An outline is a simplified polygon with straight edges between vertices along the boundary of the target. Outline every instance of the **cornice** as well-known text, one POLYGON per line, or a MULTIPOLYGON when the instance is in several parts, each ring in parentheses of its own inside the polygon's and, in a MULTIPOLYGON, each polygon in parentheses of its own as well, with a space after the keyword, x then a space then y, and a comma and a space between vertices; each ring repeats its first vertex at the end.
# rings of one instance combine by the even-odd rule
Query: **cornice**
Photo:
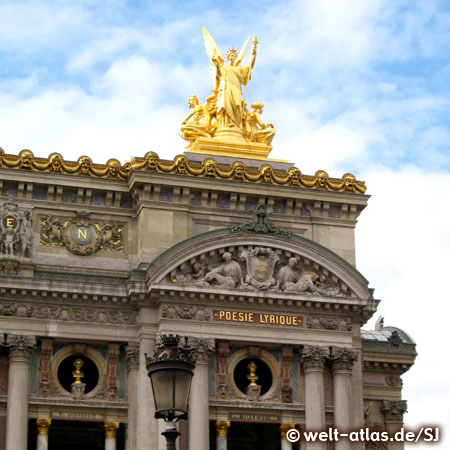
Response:
POLYGON ((340 178, 332 178, 323 170, 316 171, 315 175, 303 175, 299 169, 294 167, 285 172, 275 170, 269 165, 264 165, 259 169, 247 167, 240 161, 233 162, 231 166, 220 165, 212 158, 205 159, 202 164, 190 162, 184 155, 178 155, 172 160, 160 159, 156 153, 148 152, 142 157, 136 157, 122 165, 117 159, 111 158, 104 164, 93 163, 90 157, 82 156, 76 161, 66 161, 59 153, 52 153, 46 158, 35 157, 30 150, 21 150, 18 155, 5 154, 4 150, 0 148, 0 167, 9 169, 109 179, 125 182, 133 171, 140 171, 182 176, 241 181, 247 183, 259 183, 272 185, 359 194, 364 194, 366 190, 365 182, 357 180, 352 174, 346 173, 340 178))

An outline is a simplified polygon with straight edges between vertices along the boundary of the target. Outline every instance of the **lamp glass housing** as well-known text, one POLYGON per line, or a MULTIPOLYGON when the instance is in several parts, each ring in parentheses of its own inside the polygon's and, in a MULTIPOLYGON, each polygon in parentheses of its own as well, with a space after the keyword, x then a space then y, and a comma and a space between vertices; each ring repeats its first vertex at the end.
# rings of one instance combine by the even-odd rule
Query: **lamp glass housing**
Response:
POLYGON ((183 361, 175 361, 165 360, 167 361, 155 362, 149 366, 149 374, 151 381, 155 405, 155 417, 164 419, 170 421, 187 417, 187 408, 193 371, 195 366, 191 363, 183 361))

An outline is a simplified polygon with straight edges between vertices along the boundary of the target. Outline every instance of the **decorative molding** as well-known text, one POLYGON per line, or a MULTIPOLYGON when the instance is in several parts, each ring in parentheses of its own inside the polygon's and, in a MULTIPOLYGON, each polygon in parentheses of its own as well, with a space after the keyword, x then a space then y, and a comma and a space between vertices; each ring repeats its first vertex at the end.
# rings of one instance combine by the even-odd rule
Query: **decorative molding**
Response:
POLYGON ((381 412, 384 414, 386 422, 397 423, 403 423, 403 415, 407 410, 407 404, 406 400, 395 401, 391 401, 383 400, 382 403, 381 412))
POLYGON ((115 439, 116 437, 116 433, 119 427, 119 422, 105 422, 104 424, 105 434, 105 438, 108 439, 115 439))
POLYGON ((252 212, 252 220, 241 225, 233 226, 231 228, 231 233, 257 233, 269 235, 274 235, 279 237, 290 238, 292 234, 288 231, 282 230, 274 224, 276 223, 269 220, 269 216, 273 213, 268 213, 264 205, 259 203, 252 212))
POLYGON ((203 308, 189 307, 183 307, 172 305, 163 305, 161 309, 161 317, 165 318, 174 319, 199 320, 197 321, 207 321, 211 319, 211 314, 209 310, 203 308))
POLYGON ((106 399, 109 401, 117 401, 118 383, 118 364, 120 352, 120 344, 114 343, 108 343, 108 357, 107 361, 106 382, 106 399))
POLYGON ((132 325, 136 323, 137 312, 133 311, 125 311, 109 309, 83 307, 64 307, 49 305, 36 305, 20 303, 0 303, 0 316, 7 316, 24 317, 48 320, 46 319, 65 321, 98 323, 128 325, 132 325))
POLYGON ((306 324, 307 328, 314 329, 336 330, 339 331, 352 331, 352 322, 351 318, 339 316, 309 316, 306 320, 306 324))
POLYGON ((228 397, 229 386, 228 383, 228 369, 227 364, 228 358, 230 351, 229 346, 229 342, 225 341, 218 341, 217 346, 217 387, 218 393, 217 395, 219 399, 227 399, 228 397))
POLYGON ((392 387, 400 386, 402 385, 402 381, 400 377, 399 376, 391 375, 387 375, 386 377, 385 375, 385 380, 386 384, 392 387))
POLYGON ((281 370, 280 374, 281 378, 281 401, 284 403, 293 403, 292 394, 292 373, 293 347, 289 346, 282 346, 281 351, 281 370))
POLYGON ((48 397, 50 392, 51 380, 51 359, 53 348, 53 340, 43 338, 40 340, 41 344, 40 354, 39 383, 39 395, 42 397, 48 397))
POLYGON ((324 367, 325 361, 329 356, 329 348, 316 345, 305 345, 302 352, 301 357, 301 361, 306 372, 311 371, 323 371, 324 367))
POLYGON ((187 345, 191 352, 193 357, 197 364, 207 364, 211 354, 215 349, 215 339, 208 339, 193 337, 188 337, 187 345))
POLYGON ((296 424, 294 423, 281 423, 280 426, 281 440, 286 440, 287 438, 287 434, 290 429, 294 429, 296 428, 296 424))
POLYGON ((399 347, 403 344, 404 340, 400 334, 397 330, 394 330, 388 338, 389 343, 394 347, 399 347))
POLYGON ((47 436, 49 431, 49 428, 51 424, 52 420, 51 418, 38 418, 37 420, 36 418, 36 423, 38 431, 38 434, 41 435, 47 436))
POLYGON ((217 420, 216 423, 216 431, 217 437, 227 437, 228 428, 229 428, 231 423, 230 420, 217 420))
POLYGON ((350 371, 352 367, 354 362, 358 359, 358 353, 355 349, 351 348, 343 347, 331 347, 330 359, 332 366, 333 372, 343 370, 350 371))
POLYGON ((135 369, 139 369, 139 368, 140 347, 139 342, 129 342, 126 348, 127 369, 130 370, 135 369))
POLYGON ((332 191, 349 192, 359 194, 365 194, 366 186, 363 181, 358 181, 352 174, 346 173, 340 178, 332 178, 323 170, 316 171, 314 176, 303 175, 299 169, 294 167, 290 168, 287 173, 274 170, 270 165, 263 165, 259 170, 248 168, 241 162, 236 161, 230 167, 219 165, 214 159, 208 158, 201 164, 189 162, 185 156, 179 155, 172 160, 162 160, 155 152, 147 152, 144 157, 134 158, 123 165, 116 159, 110 159, 104 164, 96 164, 87 156, 81 156, 76 162, 70 161, 65 161, 59 153, 51 153, 48 158, 38 158, 29 150, 21 150, 18 155, 6 155, 0 147, 0 167, 14 169, 29 170, 39 172, 48 172, 123 180, 127 179, 132 171, 145 171, 157 173, 242 181, 242 182, 259 183, 332 191))
POLYGON ((90 220, 88 212, 77 211, 75 217, 69 219, 50 215, 40 218, 40 246, 64 247, 71 252, 78 255, 85 256, 90 255, 100 250, 107 251, 111 251, 124 252, 123 231, 124 225, 113 221, 103 222, 90 220))
POLYGON ((18 262, 14 260, 5 259, 1 259, 0 262, 0 274, 5 275, 17 275, 19 272, 20 266, 19 262, 18 262))
POLYGON ((5 346, 9 348, 9 357, 10 361, 19 361, 21 362, 28 361, 30 353, 36 346, 36 337, 28 335, 20 335, 8 334, 6 338, 5 346))

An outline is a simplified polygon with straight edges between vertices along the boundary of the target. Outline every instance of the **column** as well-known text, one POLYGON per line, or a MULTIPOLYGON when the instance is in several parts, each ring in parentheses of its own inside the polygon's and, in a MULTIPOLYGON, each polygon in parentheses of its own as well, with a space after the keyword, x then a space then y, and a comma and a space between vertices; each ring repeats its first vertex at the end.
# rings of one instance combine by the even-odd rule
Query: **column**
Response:
POLYGON ((51 424, 51 419, 49 418, 38 418, 36 422, 38 431, 37 440, 37 450, 48 450, 48 436, 49 428, 51 424))
MULTIPOLYGON (((324 385, 324 366, 325 360, 329 355, 329 348, 319 346, 305 345, 302 354, 302 359, 305 381, 305 419, 306 431, 324 431, 326 423, 325 418, 324 385)), ((326 442, 307 442, 306 449, 322 450, 326 449, 326 442)))
MULTIPOLYGON (((381 412, 384 414, 386 426, 386 431, 391 435, 400 430, 403 425, 403 415, 407 409, 407 403, 403 400, 398 401, 384 401, 381 408, 381 412)), ((404 450, 404 442, 388 442, 388 450, 404 450)))
POLYGON ((135 450, 136 448, 137 412, 138 396, 137 390, 139 373, 139 343, 135 342, 129 342, 126 348, 127 370, 127 393, 129 406, 128 411, 127 439, 126 450, 135 450))
POLYGON ((136 448, 130 447, 129 450, 156 450, 159 441, 164 441, 164 437, 159 435, 158 430, 158 421, 154 417, 155 409, 151 383, 147 373, 145 355, 146 353, 148 357, 153 357, 155 348, 154 332, 154 328, 153 324, 157 322, 157 312, 152 308, 141 304, 138 319, 140 325, 139 348, 139 359, 137 395, 136 424, 136 448))
POLYGON ((292 450, 292 443, 287 440, 287 432, 292 429, 295 428, 295 423, 281 423, 280 425, 281 439, 281 450, 292 450))
MULTIPOLYGON (((357 358, 357 351, 353 349, 342 347, 332 347, 330 360, 332 364, 333 382, 334 419, 334 427, 341 432, 347 432, 351 430, 352 426, 352 393, 351 380, 353 363, 357 358)), ((351 450, 351 442, 347 439, 337 441, 335 446, 336 450, 351 450)))
POLYGON ((119 422, 106 422, 104 423, 105 435, 105 450, 116 450, 116 433, 119 426, 119 422))
POLYGON ((213 339, 189 338, 188 344, 193 350, 193 355, 196 360, 196 366, 192 380, 189 404, 189 418, 188 422, 189 430, 189 448, 197 450, 209 450, 209 390, 208 363, 211 352, 215 349, 215 342, 213 339))
POLYGON ((6 345, 9 349, 8 401, 7 406, 6 445, 6 450, 27 450, 28 424, 28 404, 29 382, 29 358, 31 350, 36 346, 36 339, 34 336, 14 335, 8 334, 6 341, 6 345))
POLYGON ((228 429, 230 426, 230 420, 217 420, 216 423, 216 450, 227 450, 227 435, 228 429))

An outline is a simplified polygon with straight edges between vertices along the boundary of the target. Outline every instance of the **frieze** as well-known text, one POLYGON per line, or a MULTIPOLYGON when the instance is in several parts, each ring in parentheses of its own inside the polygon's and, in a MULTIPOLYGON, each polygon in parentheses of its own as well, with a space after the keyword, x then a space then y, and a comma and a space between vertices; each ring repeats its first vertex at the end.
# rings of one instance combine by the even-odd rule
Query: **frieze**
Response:
POLYGON ((35 305, 16 303, 0 303, 0 316, 29 317, 29 318, 44 319, 80 322, 88 322, 112 324, 131 325, 136 323, 136 317, 137 313, 134 311, 124 311, 103 309, 99 308, 77 307, 64 307, 49 305, 35 305))
MULTIPOLYGON (((30 258, 33 240, 32 220, 31 211, 19 208, 18 204, 10 198, 0 207, 0 259, 7 259, 12 260, 26 258, 30 258)), ((5 262, 1 266, 0 272, 7 275, 16 274, 18 269, 17 265, 5 262)))
POLYGON ((155 152, 147 152, 144 157, 134 158, 122 165, 115 159, 110 159, 104 164, 96 164, 87 156, 82 156, 76 161, 65 161, 59 153, 51 153, 48 158, 38 158, 29 150, 21 150, 18 155, 6 155, 0 147, 0 167, 15 169, 30 170, 40 172, 48 172, 122 180, 126 180, 130 175, 132 171, 146 171, 158 173, 199 177, 206 177, 227 180, 235 180, 253 183, 262 183, 286 186, 332 191, 350 192, 358 194, 365 194, 366 186, 363 181, 358 181, 352 174, 346 173, 340 178, 332 178, 323 170, 317 171, 314 176, 303 175, 298 168, 292 167, 286 172, 275 171, 270 165, 264 165, 258 170, 247 167, 241 162, 237 161, 228 167, 218 164, 215 160, 208 158, 201 164, 190 162, 184 155, 178 155, 172 160, 161 159, 155 152))
POLYGON ((211 315, 209 310, 201 308, 191 307, 184 307, 168 305, 163 305, 161 309, 161 317, 165 318, 174 319, 180 319, 193 320, 206 321, 210 320, 211 315))
POLYGON ((338 316, 309 316, 306 320, 306 324, 307 328, 314 329, 336 330, 339 331, 352 331, 352 319, 338 316))
POLYGON ((235 249, 221 253, 219 251, 209 252, 207 256, 201 255, 183 263, 166 276, 165 281, 170 284, 203 288, 213 288, 242 289, 250 291, 264 291, 300 294, 310 296, 347 297, 352 295, 348 286, 327 270, 300 255, 296 255, 267 247, 257 246, 249 246, 243 249, 235 249))
POLYGON ((51 215, 40 218, 40 245, 44 246, 63 247, 67 248, 72 253, 83 256, 92 254, 100 250, 105 251, 113 251, 124 252, 123 233, 124 225, 113 221, 104 222, 91 220, 88 212, 76 212, 76 216, 70 219, 58 217, 51 215))

